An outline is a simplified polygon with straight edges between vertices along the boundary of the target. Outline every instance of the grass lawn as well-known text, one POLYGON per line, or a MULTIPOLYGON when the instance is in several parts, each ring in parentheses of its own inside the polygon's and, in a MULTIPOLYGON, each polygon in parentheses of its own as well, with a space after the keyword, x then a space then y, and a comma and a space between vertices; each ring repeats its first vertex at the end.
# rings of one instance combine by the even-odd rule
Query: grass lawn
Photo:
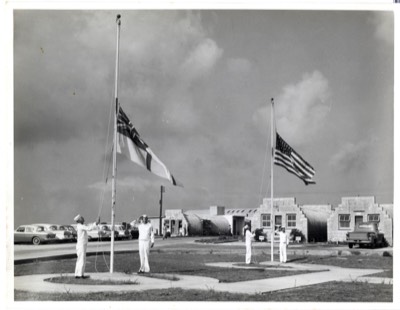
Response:
MULTIPOLYGON (((359 283, 329 282, 327 283, 270 293, 253 295, 222 293, 216 292, 211 289, 207 291, 195 290, 172 289, 144 291, 146 292, 73 294, 69 293, 55 294, 41 294, 15 291, 15 301, 26 300, 100 300, 107 301, 120 300, 165 301, 291 301, 361 302, 365 301, 384 302, 391 302, 393 298, 393 285, 359 283)), ((193 275, 217 278, 222 282, 233 282, 286 276, 300 273, 293 270, 279 270, 258 268, 254 270, 224 268, 205 266, 206 262, 234 262, 240 265, 244 263, 244 250, 231 249, 207 250, 200 248, 195 249, 177 250, 153 250, 150 255, 151 273, 170 275, 193 275)), ((328 256, 288 257, 288 261, 303 263, 339 266, 349 268, 377 268, 389 270, 382 275, 386 277, 392 274, 393 258, 378 256, 361 256, 353 255, 344 257, 338 256, 328 256)), ((31 274, 55 274, 56 278, 74 271, 76 260, 72 259, 41 261, 25 264, 15 265, 14 272, 15 276, 31 274)), ((114 258, 114 271, 130 274, 139 271, 139 257, 137 252, 134 253, 116 254, 114 258)), ((108 272, 109 256, 99 254, 95 256, 88 256, 86 268, 87 273, 108 272)), ((254 258, 256 262, 269 261, 270 257, 260 252, 254 258)), ((68 283, 74 283, 74 278, 68 276, 68 283)))
POLYGON ((124 293, 97 293, 73 294, 69 293, 59 294, 38 294, 19 291, 15 291, 15 300, 18 301, 120 301, 221 301, 236 301, 293 302, 392 302, 393 298, 393 293, 392 286, 381 284, 334 282, 330 282, 312 286, 295 288, 289 290, 252 295, 217 292, 211 289, 206 291, 200 290, 186 290, 175 288, 160 290, 153 290, 124 293))

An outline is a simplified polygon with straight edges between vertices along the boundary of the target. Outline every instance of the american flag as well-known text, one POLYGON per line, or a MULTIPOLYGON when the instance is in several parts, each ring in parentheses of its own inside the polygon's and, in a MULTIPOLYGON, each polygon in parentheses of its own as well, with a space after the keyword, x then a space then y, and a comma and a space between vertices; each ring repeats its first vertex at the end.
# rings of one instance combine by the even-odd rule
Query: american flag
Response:
POLYGON ((161 161, 152 151, 149 147, 141 138, 139 134, 120 106, 117 121, 117 131, 118 135, 117 142, 117 152, 125 155, 132 161, 158 176, 166 179, 176 186, 182 186, 173 176, 167 168, 161 161))
POLYGON ((306 185, 311 184, 316 184, 316 182, 312 179, 315 173, 314 168, 308 163, 296 152, 282 139, 278 133, 276 133, 276 145, 274 155, 274 163, 284 168, 289 172, 292 173, 302 179, 306 185))

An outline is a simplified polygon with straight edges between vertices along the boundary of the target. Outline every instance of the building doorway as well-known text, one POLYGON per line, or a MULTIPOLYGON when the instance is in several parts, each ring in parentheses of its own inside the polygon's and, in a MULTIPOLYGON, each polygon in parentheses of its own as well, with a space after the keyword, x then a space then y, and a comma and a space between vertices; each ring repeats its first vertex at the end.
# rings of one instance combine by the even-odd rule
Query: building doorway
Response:
POLYGON ((279 227, 283 226, 282 225, 282 216, 280 215, 276 215, 275 218, 275 230, 279 227))
POLYGON ((244 217, 238 217, 234 216, 232 220, 233 227, 232 228, 232 235, 239 236, 243 235, 242 234, 243 229, 244 225, 244 217))
POLYGON ((356 228, 357 224, 363 222, 363 216, 356 215, 355 218, 355 226, 356 228))

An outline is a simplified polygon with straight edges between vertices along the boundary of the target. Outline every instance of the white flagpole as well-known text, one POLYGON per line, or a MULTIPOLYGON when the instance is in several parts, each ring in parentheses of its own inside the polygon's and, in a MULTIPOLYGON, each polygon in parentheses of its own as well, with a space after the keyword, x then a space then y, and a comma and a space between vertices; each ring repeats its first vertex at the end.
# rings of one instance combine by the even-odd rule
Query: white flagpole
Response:
POLYGON ((272 149, 271 158, 271 200, 270 204, 271 208, 271 262, 275 261, 274 260, 273 253, 274 249, 275 223, 274 219, 273 194, 273 189, 274 191, 273 182, 274 178, 273 177, 274 156, 274 101, 272 97, 271 100, 271 151, 272 149))
POLYGON ((115 79, 115 101, 114 124, 114 134, 113 157, 113 162, 112 185, 112 196, 111 219, 111 238, 110 261, 110 273, 113 273, 114 261, 114 222, 115 216, 116 194, 116 174, 117 170, 116 159, 117 149, 116 151, 117 133, 117 119, 119 110, 118 95, 118 76, 119 54, 119 43, 120 31, 121 19, 120 21, 121 16, 118 14, 116 19, 117 27, 117 33, 116 56, 115 79))

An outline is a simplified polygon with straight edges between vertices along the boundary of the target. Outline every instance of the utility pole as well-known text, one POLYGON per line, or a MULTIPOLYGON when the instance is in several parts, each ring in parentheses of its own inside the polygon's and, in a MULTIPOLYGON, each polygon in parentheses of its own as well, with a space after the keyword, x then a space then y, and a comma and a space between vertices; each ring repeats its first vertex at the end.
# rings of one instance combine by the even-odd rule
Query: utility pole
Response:
POLYGON ((162 235, 162 202, 163 194, 165 191, 165 187, 161 185, 160 190, 160 202, 159 200, 160 205, 159 222, 159 235, 162 235))

